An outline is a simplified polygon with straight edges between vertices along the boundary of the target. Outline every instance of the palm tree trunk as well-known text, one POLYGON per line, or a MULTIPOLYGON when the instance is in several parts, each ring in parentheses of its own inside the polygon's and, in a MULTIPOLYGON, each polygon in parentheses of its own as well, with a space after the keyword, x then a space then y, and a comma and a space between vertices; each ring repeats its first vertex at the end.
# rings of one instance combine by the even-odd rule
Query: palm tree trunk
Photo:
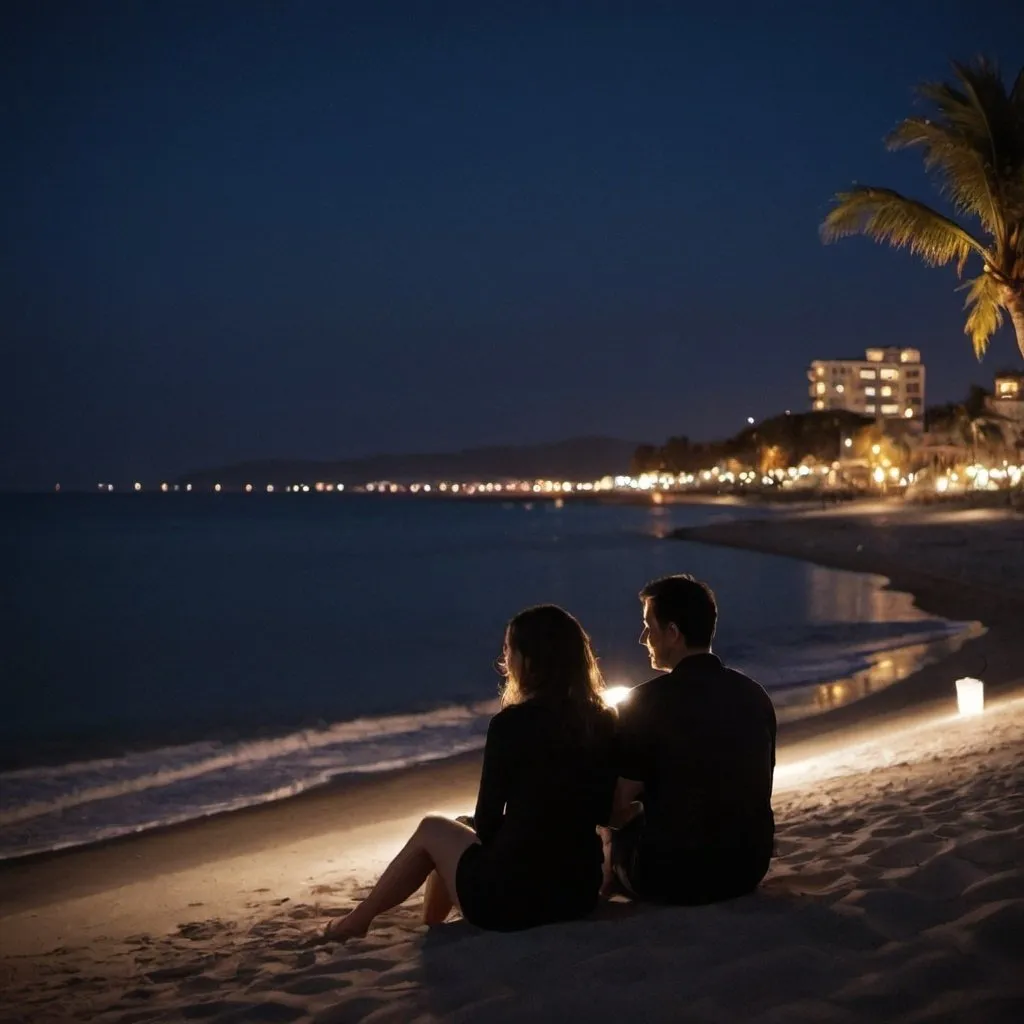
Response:
POLYGON ((1022 357, 1024 357, 1024 292, 1019 293, 1012 290, 1006 300, 1006 306, 1015 330, 1018 346, 1022 357))

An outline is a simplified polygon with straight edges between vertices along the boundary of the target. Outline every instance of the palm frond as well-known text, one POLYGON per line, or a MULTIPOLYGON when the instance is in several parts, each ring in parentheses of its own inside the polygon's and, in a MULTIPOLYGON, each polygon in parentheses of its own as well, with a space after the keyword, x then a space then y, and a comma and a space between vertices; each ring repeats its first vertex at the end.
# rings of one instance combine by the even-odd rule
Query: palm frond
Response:
POLYGON ((958 213, 977 217, 982 231, 973 233, 933 208, 887 189, 860 187, 836 195, 834 206, 819 229, 825 243, 857 233, 897 247, 907 247, 930 265, 954 264, 961 275, 972 250, 984 261, 982 274, 968 282, 966 333, 971 337, 976 355, 980 358, 1008 310, 1014 323, 1020 349, 1024 354, 1024 329, 1017 314, 1017 302, 1024 302, 1024 67, 1020 68, 1008 89, 995 62, 979 57, 969 64, 954 63, 952 82, 926 83, 916 91, 929 107, 927 116, 907 118, 887 138, 890 150, 919 146, 923 151, 925 168, 958 213))
POLYGON ((1024 66, 1022 66, 1018 73, 1014 83, 1010 91, 1010 102, 1018 116, 1024 117, 1024 66))
POLYGON ((1000 247, 1006 244, 1006 228, 1019 224, 1024 215, 1024 123, 1015 108, 996 64, 980 58, 971 66, 954 63, 954 69, 962 84, 973 113, 973 120, 984 125, 984 135, 979 144, 986 157, 991 192, 1001 226, 996 235, 1000 247))
POLYGON ((949 127, 926 118, 915 117, 904 120, 888 137, 887 144, 891 151, 920 145, 924 150, 924 163, 927 171, 936 173, 940 181, 940 191, 949 198, 958 210, 978 217, 984 229, 991 234, 998 234, 1002 228, 999 206, 994 200, 990 166, 984 154, 974 140, 969 140, 949 127))
POLYGON ((926 205, 888 189, 862 186, 836 195, 836 205, 828 214, 820 229, 822 240, 827 243, 853 235, 864 235, 878 242, 885 242, 898 248, 906 247, 930 265, 937 266, 955 262, 960 274, 972 250, 976 252, 987 262, 991 262, 989 254, 983 245, 961 226, 926 205))
POLYGON ((957 84, 925 83, 917 89, 918 95, 934 109, 928 117, 907 119, 886 140, 892 150, 920 144, 925 149, 925 169, 938 175, 941 191, 962 211, 978 216, 986 230, 994 235, 999 245, 1006 244, 1007 229, 1024 213, 1019 207, 1024 196, 1020 189, 1024 173, 1024 124, 996 64, 979 57, 972 65, 953 63, 957 84))
POLYGON ((1002 323, 1004 317, 1001 305, 1000 288, 990 273, 984 272, 960 286, 967 289, 968 293, 963 307, 969 310, 964 330, 971 338, 976 357, 980 359, 984 355, 991 337, 1002 323))

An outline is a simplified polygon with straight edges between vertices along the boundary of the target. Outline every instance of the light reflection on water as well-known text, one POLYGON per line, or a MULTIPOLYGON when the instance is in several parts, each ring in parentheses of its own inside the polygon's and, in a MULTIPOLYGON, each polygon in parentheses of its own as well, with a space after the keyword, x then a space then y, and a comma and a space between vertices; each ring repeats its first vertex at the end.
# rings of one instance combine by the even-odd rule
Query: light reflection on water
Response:
POLYGON ((884 577, 877 574, 851 572, 826 568, 808 563, 806 575, 806 614, 809 621, 826 622, 852 622, 856 621, 889 622, 919 621, 930 617, 919 610, 914 604, 913 596, 908 593, 886 589, 882 584, 884 577))
POLYGON ((872 654, 870 666, 847 677, 825 683, 771 691, 776 708, 778 720, 784 722, 819 714, 854 702, 870 694, 884 689, 904 679, 925 666, 938 661, 958 651, 966 641, 981 635, 986 629, 979 623, 968 623, 962 632, 942 639, 872 654))

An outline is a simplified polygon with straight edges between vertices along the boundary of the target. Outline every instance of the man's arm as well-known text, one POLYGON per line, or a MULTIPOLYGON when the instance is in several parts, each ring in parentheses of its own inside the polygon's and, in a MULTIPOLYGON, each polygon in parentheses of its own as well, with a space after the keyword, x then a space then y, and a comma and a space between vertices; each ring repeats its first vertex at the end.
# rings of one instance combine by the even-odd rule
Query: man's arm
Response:
POLYGON ((647 777, 649 766, 647 724, 642 701, 633 696, 619 708, 618 725, 616 740, 616 765, 618 778, 613 798, 609 824, 614 828, 620 828, 635 817, 642 808, 639 798, 644 789, 643 779, 647 777))
POLYGON ((609 822, 612 828, 621 828, 626 824, 642 810, 642 805, 638 799, 643 791, 643 783, 621 777, 617 780, 609 822))

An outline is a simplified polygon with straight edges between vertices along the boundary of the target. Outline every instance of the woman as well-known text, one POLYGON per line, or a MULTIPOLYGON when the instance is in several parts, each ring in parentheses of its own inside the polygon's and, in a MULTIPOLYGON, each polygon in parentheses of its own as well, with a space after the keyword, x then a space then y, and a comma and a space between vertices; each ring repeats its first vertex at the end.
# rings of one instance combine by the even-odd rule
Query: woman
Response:
POLYGON ((575 618, 556 605, 542 605, 520 612, 507 625, 501 668, 506 677, 501 708, 488 727, 474 827, 438 816, 426 817, 365 899, 346 916, 329 923, 322 937, 336 941, 364 935, 375 918, 409 897, 428 881, 422 916, 428 925, 443 923, 454 904, 468 921, 484 929, 513 930, 584 916, 595 907, 602 880, 602 846, 595 827, 608 821, 615 779, 612 749, 616 716, 602 702, 603 683, 586 633, 575 618))

